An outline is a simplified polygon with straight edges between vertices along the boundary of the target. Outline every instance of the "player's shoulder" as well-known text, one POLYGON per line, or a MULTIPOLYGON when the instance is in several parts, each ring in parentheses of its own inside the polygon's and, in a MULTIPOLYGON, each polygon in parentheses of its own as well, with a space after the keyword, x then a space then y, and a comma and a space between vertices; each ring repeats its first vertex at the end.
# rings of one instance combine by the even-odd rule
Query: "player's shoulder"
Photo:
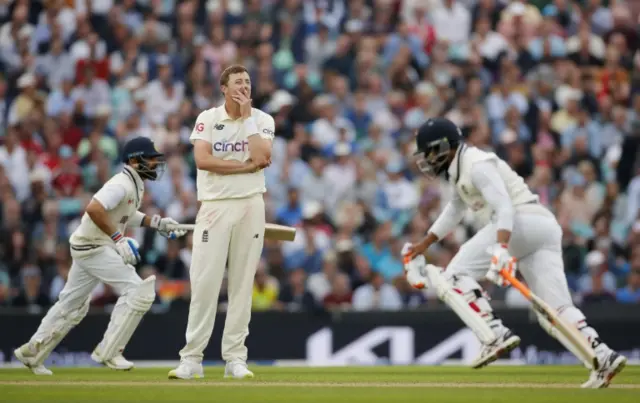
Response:
POLYGON ((134 185, 130 178, 126 175, 124 171, 121 171, 112 176, 103 186, 103 188, 107 187, 120 186, 124 187, 128 191, 135 189, 134 185))
POLYGON ((273 117, 269 114, 261 110, 256 108, 252 108, 252 117, 256 119, 260 122, 272 122, 274 121, 273 117))
POLYGON ((198 116, 197 120, 206 119, 215 119, 219 111, 219 109, 223 107, 224 106, 217 106, 219 107, 214 107, 201 111, 199 115, 198 116))

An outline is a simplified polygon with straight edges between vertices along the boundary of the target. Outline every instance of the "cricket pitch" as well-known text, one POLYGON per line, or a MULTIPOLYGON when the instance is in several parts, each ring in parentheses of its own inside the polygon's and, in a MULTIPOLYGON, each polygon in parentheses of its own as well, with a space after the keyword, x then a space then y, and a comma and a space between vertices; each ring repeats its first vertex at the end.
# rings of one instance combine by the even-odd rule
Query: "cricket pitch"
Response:
POLYGON ((205 379, 187 381, 166 379, 169 368, 134 369, 130 372, 117 372, 104 368, 51 368, 55 373, 52 377, 36 377, 25 369, 0 369, 0 401, 8 403, 19 402, 87 402, 91 403, 122 402, 222 402, 239 401, 243 403, 260 402, 320 402, 333 403, 354 401, 370 403, 377 402, 490 402, 495 403, 572 402, 589 403, 601 402, 605 399, 619 403, 640 401, 640 366, 628 366, 615 380, 609 389, 595 390, 582 390, 578 386, 587 379, 588 373, 584 368, 575 366, 495 366, 477 370, 461 367, 423 367, 417 366, 389 367, 292 368, 252 366, 257 378, 249 380, 222 380, 223 367, 205 367, 205 379))

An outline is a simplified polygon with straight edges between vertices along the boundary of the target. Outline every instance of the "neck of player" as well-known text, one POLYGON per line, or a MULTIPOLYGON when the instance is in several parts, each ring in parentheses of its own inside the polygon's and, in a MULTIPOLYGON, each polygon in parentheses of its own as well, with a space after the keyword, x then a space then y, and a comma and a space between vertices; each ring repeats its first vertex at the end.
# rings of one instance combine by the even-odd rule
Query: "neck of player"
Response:
POLYGON ((241 118, 240 105, 234 101, 229 99, 228 101, 226 98, 225 103, 225 109, 228 115, 233 119, 237 119, 241 118))

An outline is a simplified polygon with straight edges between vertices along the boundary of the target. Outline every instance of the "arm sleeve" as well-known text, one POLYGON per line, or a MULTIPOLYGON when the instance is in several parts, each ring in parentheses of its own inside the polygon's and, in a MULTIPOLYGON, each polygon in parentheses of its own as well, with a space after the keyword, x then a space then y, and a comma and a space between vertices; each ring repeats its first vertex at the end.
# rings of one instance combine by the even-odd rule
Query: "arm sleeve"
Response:
POLYGON ((192 132, 189 139, 192 144, 197 140, 203 140, 213 144, 211 135, 213 123, 209 115, 205 111, 200 113, 196 121, 196 123, 192 132))
POLYGON ((272 116, 265 114, 259 119, 257 126, 258 126, 258 134, 264 139, 273 140, 275 135, 275 122, 272 116))
POLYGON ((474 164, 471 174, 471 180, 473 184, 481 193, 487 202, 493 209, 496 215, 497 221, 497 228, 500 230, 512 231, 515 211, 504 181, 500 175, 494 162, 490 161, 482 161, 474 164))
POLYGON ((142 222, 146 215, 140 211, 136 211, 132 217, 128 220, 127 224, 132 227, 140 227, 142 226, 142 222))
POLYGON ((108 184, 103 187, 92 197, 97 201, 107 210, 111 210, 117 206, 124 198, 126 194, 126 190, 124 186, 119 184, 115 184, 111 183, 113 184, 108 184))
POLYGON ((442 212, 428 231, 439 237, 437 238, 440 240, 447 236, 462 219, 466 211, 467 207, 463 200, 460 197, 458 193, 454 189, 453 198, 445 207, 442 212))

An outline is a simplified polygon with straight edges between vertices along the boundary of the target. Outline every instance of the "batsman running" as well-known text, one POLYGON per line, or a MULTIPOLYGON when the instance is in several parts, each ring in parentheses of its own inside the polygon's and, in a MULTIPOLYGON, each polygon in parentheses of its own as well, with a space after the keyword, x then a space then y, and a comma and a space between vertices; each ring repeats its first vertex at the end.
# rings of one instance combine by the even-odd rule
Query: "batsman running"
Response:
MULTIPOLYGON (((408 281, 417 289, 430 284, 438 294, 476 335, 484 346, 471 366, 481 368, 514 349, 520 342, 520 338, 507 328, 493 312, 484 291, 477 281, 486 278, 502 287, 508 285, 500 273, 503 269, 514 277, 518 268, 531 290, 558 313, 565 322, 573 324, 588 341, 599 364, 595 369, 589 361, 584 363, 592 372, 582 388, 606 388, 614 376, 624 368, 627 359, 611 349, 600 339, 596 330, 589 326, 583 313, 573 305, 564 271, 562 255, 562 230, 554 215, 540 203, 519 175, 494 154, 465 144, 459 128, 446 118, 436 118, 427 120, 418 130, 416 161, 421 172, 432 178, 444 174, 454 188, 453 197, 423 239, 415 245, 405 244, 403 252, 407 263, 405 267, 408 281), (488 224, 463 245, 445 270, 427 264, 423 254, 431 245, 447 236, 462 219, 468 207, 477 215, 490 219, 488 224)), ((577 349, 556 333, 546 318, 536 312, 540 325, 573 352, 577 349)))
POLYGON ((157 151, 152 141, 144 137, 137 137, 125 144, 123 151, 124 170, 111 178, 95 195, 87 207, 80 224, 70 237, 71 256, 73 260, 66 283, 57 301, 48 311, 31 340, 14 351, 15 356, 36 375, 52 375, 44 365, 45 360, 71 329, 81 322, 89 308, 91 292, 100 281, 109 285, 120 295, 112 312, 110 321, 103 338, 90 356, 93 360, 115 370, 131 370, 135 365, 123 357, 122 353, 144 315, 150 308, 155 298, 155 275, 143 280, 138 275, 134 266, 140 261, 136 240, 123 236, 127 226, 136 227, 144 226, 156 229, 162 235, 171 239, 185 235, 185 231, 169 231, 166 225, 177 224, 175 220, 157 215, 150 217, 139 211, 144 191, 144 180, 155 180, 164 172, 165 156, 157 151))
POLYGON ((253 281, 262 250, 265 227, 265 208, 263 196, 266 189, 263 169, 270 165, 275 122, 271 116, 251 107, 251 82, 249 74, 243 66, 233 65, 224 70, 220 79, 220 86, 225 98, 223 105, 202 112, 198 117, 190 139, 194 147, 194 154, 197 167, 197 194, 201 204, 195 223, 192 261, 190 270, 191 298, 186 335, 186 345, 180 352, 180 365, 169 373, 169 379, 188 379, 204 377, 202 358, 212 333, 216 314, 219 294, 226 267, 228 268, 228 291, 229 301, 221 347, 222 357, 226 362, 224 377, 242 378, 253 377, 253 373, 247 368, 247 349, 245 345, 251 314, 253 281))

